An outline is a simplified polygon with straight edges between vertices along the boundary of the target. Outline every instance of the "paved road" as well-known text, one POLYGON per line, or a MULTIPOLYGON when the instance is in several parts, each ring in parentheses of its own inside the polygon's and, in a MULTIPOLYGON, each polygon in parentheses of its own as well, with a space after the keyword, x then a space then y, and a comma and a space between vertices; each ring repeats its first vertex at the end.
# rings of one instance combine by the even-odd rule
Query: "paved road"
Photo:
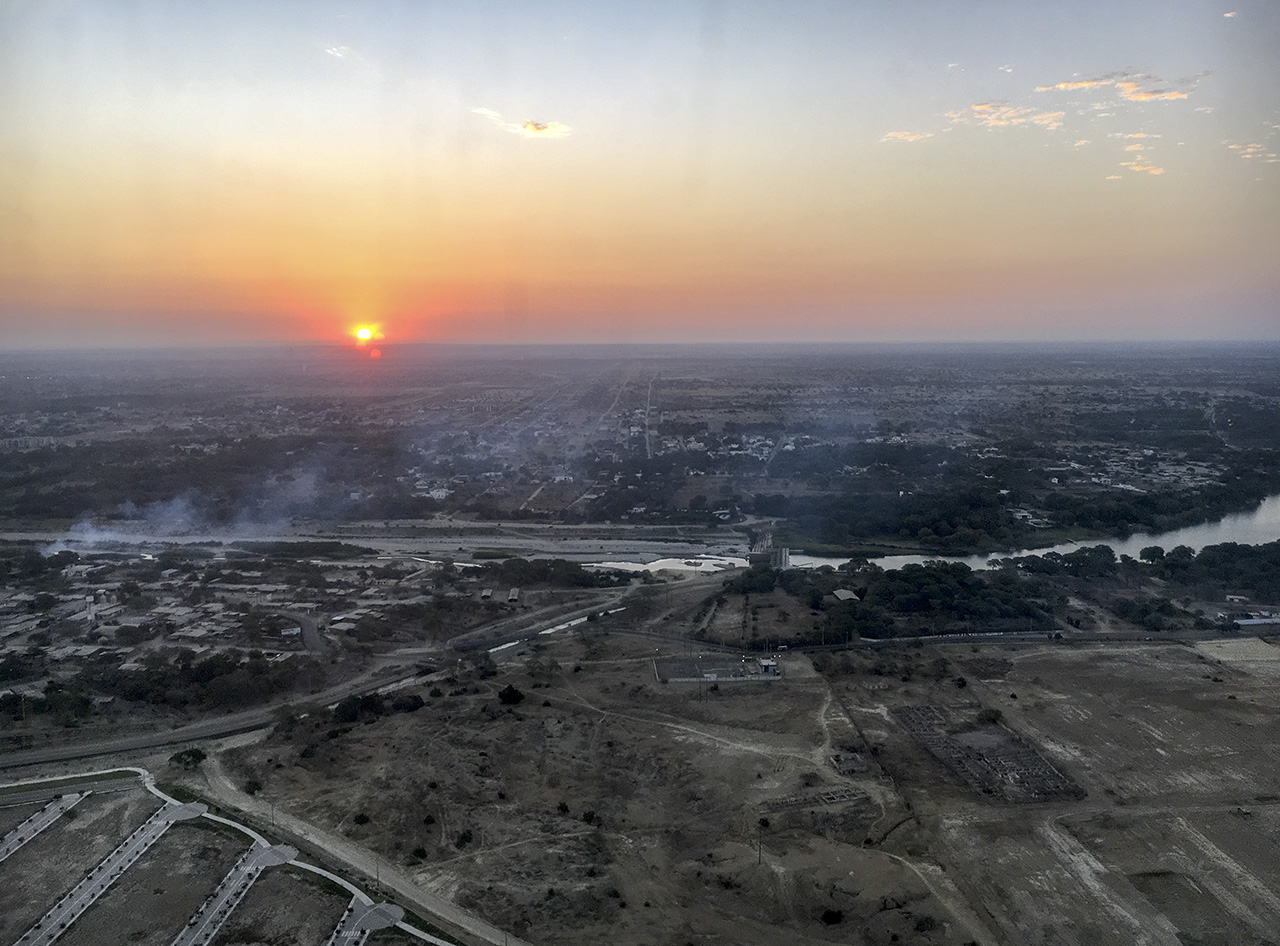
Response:
POLYGON ((242 856, 173 942, 171 946, 207 946, 215 937, 262 871, 269 867, 287 863, 297 855, 296 849, 285 846, 266 846, 254 845, 242 856))
POLYGON ((78 780, 73 784, 61 783, 19 792, 7 792, 0 796, 0 804, 10 806, 50 801, 64 794, 80 791, 100 794, 137 788, 140 784, 138 776, 131 775, 125 778, 115 777, 100 780, 78 780))
POLYGON ((166 805, 156 812, 72 889, 33 927, 17 940, 15 946, 48 946, 99 898, 120 875, 140 858, 165 832, 172 823, 197 817, 205 812, 207 806, 197 803, 177 805, 166 805))
POLYGON ((372 931, 394 926, 403 918, 404 912, 399 906, 387 903, 365 904, 358 899, 353 899, 334 931, 326 941, 325 946, 362 946, 372 931))
POLYGON ((90 794, 86 792, 65 794, 51 801, 42 809, 25 820, 0 839, 0 863, 57 820, 60 816, 90 794))
POLYGON ((87 743, 79 743, 0 754, 0 770, 54 762, 84 759, 218 738, 260 729, 272 724, 282 706, 335 703, 351 695, 362 695, 394 682, 416 676, 419 672, 415 669, 405 669, 402 673, 381 676, 365 675, 315 694, 301 694, 288 701, 239 713, 203 720, 183 726, 87 743))

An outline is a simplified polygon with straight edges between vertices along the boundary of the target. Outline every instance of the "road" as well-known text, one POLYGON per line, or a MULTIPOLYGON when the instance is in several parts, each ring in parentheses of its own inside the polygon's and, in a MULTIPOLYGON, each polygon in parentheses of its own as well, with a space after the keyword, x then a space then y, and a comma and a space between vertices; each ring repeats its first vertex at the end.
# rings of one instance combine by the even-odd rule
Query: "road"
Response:
POLYGON ((72 889, 33 927, 17 940, 15 946, 48 946, 105 892, 113 882, 161 837, 173 822, 198 817, 207 809, 203 804, 165 805, 156 812, 72 889))
POLYGON ((348 907, 337 927, 326 942, 325 946, 362 946, 372 931, 394 926, 403 919, 404 911, 399 906, 386 903, 364 904, 355 898, 348 907))
POLYGON ((85 792, 65 794, 49 802, 45 807, 28 818, 0 838, 0 861, 3 861, 44 830, 58 820, 63 814, 88 796, 89 792, 85 792))
POLYGON ((298 854, 295 849, 285 846, 255 846, 246 852, 232 868, 184 929, 173 942, 171 946, 207 946, 216 936, 232 912, 248 892, 253 883, 264 869, 290 862, 298 854))
POLYGON ((332 704, 349 696, 366 694, 392 683, 413 678, 420 673, 416 668, 409 668, 398 674, 387 674, 383 666, 373 671, 317 693, 300 694, 288 700, 250 710, 167 729, 134 734, 90 743, 80 743, 9 753, 0 755, 0 770, 60 761, 72 761, 213 739, 260 729, 272 724, 282 708, 297 705, 332 704))
POLYGON ((653 456, 650 419, 653 385, 656 377, 649 380, 646 398, 644 419, 645 425, 645 442, 647 458, 651 460, 653 456))

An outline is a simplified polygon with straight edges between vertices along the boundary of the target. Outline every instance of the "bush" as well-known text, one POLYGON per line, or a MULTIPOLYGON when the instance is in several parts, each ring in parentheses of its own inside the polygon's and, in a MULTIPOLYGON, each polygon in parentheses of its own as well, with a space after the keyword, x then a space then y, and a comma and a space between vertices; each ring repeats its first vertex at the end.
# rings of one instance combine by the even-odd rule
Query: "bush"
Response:
POLYGON ((509 684, 498 692, 498 696, 500 703, 504 705, 516 705, 523 701, 524 697, 523 693, 512 685, 509 684))
POLYGON ((178 752, 172 755, 168 761, 172 764, 178 766, 185 770, 191 770, 197 768, 207 757, 205 752, 196 746, 178 752))

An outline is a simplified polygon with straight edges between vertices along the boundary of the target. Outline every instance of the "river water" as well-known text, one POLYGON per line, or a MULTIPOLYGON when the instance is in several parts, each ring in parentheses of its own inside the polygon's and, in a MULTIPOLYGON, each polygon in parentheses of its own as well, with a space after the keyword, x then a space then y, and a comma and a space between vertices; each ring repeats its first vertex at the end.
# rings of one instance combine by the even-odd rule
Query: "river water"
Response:
MULTIPOLYGON (((887 570, 925 561, 961 562, 974 569, 986 568, 990 559, 1056 552, 1067 553, 1082 547, 1106 544, 1117 553, 1137 557, 1142 548, 1156 544, 1167 550, 1182 544, 1198 551, 1208 545, 1230 542, 1253 545, 1280 541, 1280 494, 1269 497, 1251 512, 1229 515, 1217 521, 1158 534, 1137 534, 1125 539, 1094 539, 1048 547, 961 557, 934 555, 890 555, 869 560, 887 570)), ((563 557, 590 565, 636 572, 666 569, 693 572, 713 572, 746 566, 746 559, 731 544, 719 549, 717 554, 707 554, 706 545, 689 543, 682 549, 663 542, 638 542, 624 536, 606 541, 597 536, 590 543, 555 540, 553 549, 542 548, 537 537, 519 540, 530 546, 529 550, 517 549, 535 557, 563 557), (672 551, 688 553, 675 558, 672 551)), ((34 533, 0 533, 2 539, 48 542, 46 553, 67 547, 83 551, 102 546, 156 546, 233 540, 242 536, 206 533, 179 536, 127 534, 104 530, 73 529, 70 534, 34 533)), ((301 538, 334 538, 373 547, 385 553, 423 555, 434 558, 462 551, 465 559, 467 540, 456 536, 426 540, 419 538, 377 538, 369 536, 318 534, 301 536, 284 531, 279 535, 254 535, 258 541, 295 541, 301 538)), ((849 558, 791 554, 792 567, 842 566, 849 558)), ((492 535, 475 539, 471 544, 494 542, 492 535)), ((516 540, 503 537, 508 545, 516 540)))
MULTIPOLYGON (((1093 539, 1040 548, 962 557, 952 557, 936 555, 895 555, 869 559, 886 570, 927 561, 961 562, 974 569, 986 568, 991 559, 1057 552, 1063 554, 1085 547, 1108 545, 1119 555, 1126 554, 1136 559, 1143 548, 1158 544, 1167 551, 1179 545, 1185 545, 1197 552, 1207 546, 1231 542, 1249 545, 1258 545, 1280 540, 1280 494, 1266 498, 1253 512, 1229 515, 1217 521, 1157 534, 1138 533, 1125 539, 1093 539)), ((841 566, 848 558, 810 556, 792 553, 791 564, 796 567, 841 566)))

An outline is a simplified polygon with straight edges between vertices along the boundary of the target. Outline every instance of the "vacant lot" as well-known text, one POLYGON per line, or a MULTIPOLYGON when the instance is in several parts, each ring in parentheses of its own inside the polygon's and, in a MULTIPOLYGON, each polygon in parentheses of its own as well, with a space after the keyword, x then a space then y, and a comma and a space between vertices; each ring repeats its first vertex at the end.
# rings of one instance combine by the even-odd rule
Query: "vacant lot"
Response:
POLYGON ((881 674, 870 673, 871 661, 853 661, 837 686, 885 766, 918 815, 928 856, 944 865, 998 942, 1098 946, 1275 943, 1280 925, 1280 754, 1275 677, 1212 661, 1195 648, 1153 644, 1129 646, 1033 646, 951 650, 949 667, 935 679, 924 662, 911 674, 902 654, 881 654, 881 674), (1013 731, 1083 789, 1083 797, 1014 805, 991 800, 966 787, 965 780, 888 722, 902 706, 944 701, 956 717, 975 710, 1013 731), (959 686, 954 675, 967 674, 966 686, 959 686))
POLYGON ((129 868, 95 904, 59 939, 60 946, 96 946, 113 941, 146 946, 167 946, 183 928, 248 846, 247 839, 191 821, 174 824, 136 864, 129 868))
POLYGON ((336 927, 351 897, 323 887, 304 872, 288 867, 276 867, 263 872, 214 941, 214 946, 313 946, 323 943, 336 927))
POLYGON ((139 788, 129 791, 91 795, 0 865, 0 942, 14 941, 30 927, 89 871, 160 806, 159 799, 139 788))
POLYGON ((0 807, 0 838, 8 832, 30 816, 43 808, 44 804, 32 804, 7 807, 0 807))

